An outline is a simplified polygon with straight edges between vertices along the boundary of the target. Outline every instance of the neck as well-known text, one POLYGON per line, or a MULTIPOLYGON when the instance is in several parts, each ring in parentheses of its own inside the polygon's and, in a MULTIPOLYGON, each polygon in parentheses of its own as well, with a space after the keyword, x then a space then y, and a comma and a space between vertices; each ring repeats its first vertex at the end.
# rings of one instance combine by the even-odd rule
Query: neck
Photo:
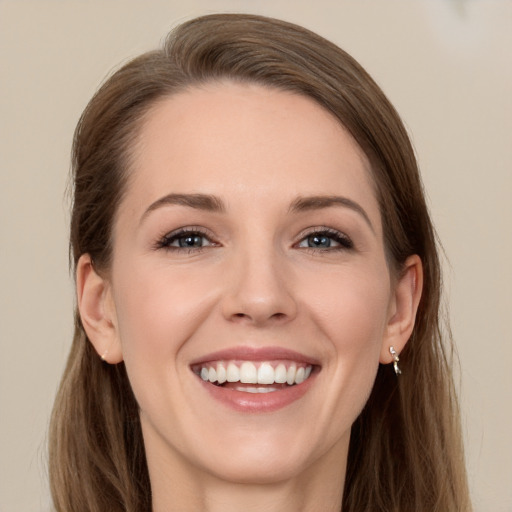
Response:
POLYGON ((227 481, 182 464, 177 467, 162 466, 149 463, 152 490, 153 512, 190 512, 200 510, 206 512, 256 512, 341 512, 343 486, 345 477, 346 451, 348 445, 343 447, 344 455, 340 459, 340 450, 333 450, 334 454, 328 454, 297 475, 282 481, 260 483, 227 481))

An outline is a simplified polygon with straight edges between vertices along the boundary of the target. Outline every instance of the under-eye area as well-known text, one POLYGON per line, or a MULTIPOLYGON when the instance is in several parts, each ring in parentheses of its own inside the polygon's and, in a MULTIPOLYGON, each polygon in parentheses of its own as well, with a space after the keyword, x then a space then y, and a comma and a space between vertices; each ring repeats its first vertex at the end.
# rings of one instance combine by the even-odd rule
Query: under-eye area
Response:
POLYGON ((204 381, 223 388, 252 393, 265 393, 277 391, 300 384, 310 378, 312 374, 320 371, 317 365, 291 361, 263 361, 259 362, 247 361, 217 361, 192 365, 192 371, 204 381))

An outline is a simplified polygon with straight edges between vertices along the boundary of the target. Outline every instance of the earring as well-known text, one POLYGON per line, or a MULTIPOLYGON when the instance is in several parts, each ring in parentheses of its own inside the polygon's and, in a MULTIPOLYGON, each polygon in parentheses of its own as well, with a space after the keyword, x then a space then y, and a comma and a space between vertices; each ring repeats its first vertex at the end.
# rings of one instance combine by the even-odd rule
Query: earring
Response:
POLYGON ((397 376, 401 374, 402 373, 398 365, 399 359, 398 355, 395 350, 393 346, 390 346, 389 350, 393 358, 393 364, 395 373, 397 376))
POLYGON ((105 351, 100 357, 102 361, 106 362, 106 358, 108 354, 109 350, 110 349, 106 349, 105 351))

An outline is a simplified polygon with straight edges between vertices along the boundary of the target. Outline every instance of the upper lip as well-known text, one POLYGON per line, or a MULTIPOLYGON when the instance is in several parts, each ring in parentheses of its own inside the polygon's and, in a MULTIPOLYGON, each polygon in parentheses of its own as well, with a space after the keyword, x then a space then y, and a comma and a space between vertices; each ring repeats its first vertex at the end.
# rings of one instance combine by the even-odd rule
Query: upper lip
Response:
POLYGON ((199 358, 191 362, 191 366, 214 361, 227 361, 232 360, 257 361, 290 360, 311 365, 319 365, 319 361, 315 358, 292 350, 281 347, 261 347, 239 346, 210 353, 199 358))

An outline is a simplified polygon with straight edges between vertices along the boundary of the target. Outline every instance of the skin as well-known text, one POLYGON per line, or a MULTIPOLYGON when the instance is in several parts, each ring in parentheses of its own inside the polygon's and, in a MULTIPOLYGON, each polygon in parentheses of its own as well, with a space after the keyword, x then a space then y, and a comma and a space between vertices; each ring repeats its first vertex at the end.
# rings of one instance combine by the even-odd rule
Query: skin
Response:
POLYGON ((138 139, 126 194, 115 219, 113 264, 106 274, 96 274, 88 255, 81 256, 77 273, 78 302, 84 326, 98 353, 114 364, 124 360, 138 402, 152 486, 154 511, 340 511, 351 426, 369 397, 379 363, 391 363, 390 346, 400 353, 410 335, 421 291, 421 262, 417 256, 410 256, 399 279, 390 275, 385 255, 381 219, 368 162, 355 141, 331 115, 307 97, 254 85, 223 83, 194 88, 158 102, 148 114, 138 139), (192 361, 214 351, 238 347, 280 347, 300 352, 320 363, 311 386, 302 398, 273 412, 251 413, 235 410, 213 399, 190 367, 192 361), (191 225, 206 235, 198 240, 204 246, 185 249, 160 247, 163 236, 191 225), (221 212, 158 200, 170 193, 214 195, 223 205, 221 212), (297 199, 311 196, 339 196, 353 203, 294 210, 297 199), (321 247, 308 247, 311 232, 327 228, 350 239, 353 247, 346 247, 333 236, 321 247))

